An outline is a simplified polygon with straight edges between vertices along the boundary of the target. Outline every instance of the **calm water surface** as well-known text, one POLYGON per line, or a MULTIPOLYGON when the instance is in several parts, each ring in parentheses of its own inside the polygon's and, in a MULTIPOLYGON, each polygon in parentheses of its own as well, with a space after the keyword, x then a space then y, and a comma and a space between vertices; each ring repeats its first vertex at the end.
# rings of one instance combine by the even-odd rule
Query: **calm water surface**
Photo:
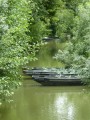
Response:
POLYGON ((90 95, 89 90, 88 90, 84 87, 80 86, 74 87, 69 86, 55 87, 47 87, 41 86, 35 82, 26 80, 28 81, 24 81, 23 86, 19 89, 16 92, 13 99, 14 99, 14 102, 7 105, 2 106, 2 107, 0 110, 0 120, 90 120, 90 95))

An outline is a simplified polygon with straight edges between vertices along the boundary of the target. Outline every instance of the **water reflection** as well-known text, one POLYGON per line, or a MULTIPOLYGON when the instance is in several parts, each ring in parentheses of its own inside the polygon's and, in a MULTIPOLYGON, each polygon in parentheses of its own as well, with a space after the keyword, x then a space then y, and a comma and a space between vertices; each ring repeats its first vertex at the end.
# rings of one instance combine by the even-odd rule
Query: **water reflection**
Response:
POLYGON ((83 91, 83 87, 43 87, 39 86, 33 87, 35 86, 30 86, 26 87, 24 86, 17 91, 15 96, 14 97, 14 102, 11 104, 7 105, 0 109, 0 120, 89 120, 90 118, 90 113, 89 115, 90 107, 89 101, 90 97, 89 92, 81 92, 83 91))
POLYGON ((58 119, 65 120, 72 120, 76 117, 74 116, 75 114, 75 110, 74 103, 69 100, 67 95, 68 94, 64 93, 60 96, 59 94, 58 97, 56 99, 55 103, 56 113, 58 116, 57 115, 58 118, 56 119, 60 120, 58 119))

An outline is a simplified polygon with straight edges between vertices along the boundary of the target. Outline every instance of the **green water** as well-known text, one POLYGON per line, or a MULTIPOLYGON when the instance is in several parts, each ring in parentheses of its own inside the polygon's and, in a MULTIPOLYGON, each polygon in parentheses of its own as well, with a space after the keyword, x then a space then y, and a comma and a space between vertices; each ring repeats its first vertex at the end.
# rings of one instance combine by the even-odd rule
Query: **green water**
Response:
POLYGON ((25 81, 23 84, 23 86, 17 90, 14 96, 14 102, 6 105, 2 107, 2 108, 0 111, 0 120, 90 120, 90 97, 89 90, 88 90, 84 87, 63 87, 44 87, 39 85, 35 82, 31 81, 25 81))
MULTIPOLYGON (((4 105, 0 107, 0 120, 90 120, 90 89, 85 86, 64 86, 54 87, 56 86, 50 87, 46 87, 42 86, 36 82, 31 80, 23 80, 23 82, 22 86, 18 89, 16 90, 15 94, 12 99, 13 99, 13 101, 12 103, 4 104, 4 105)), ((43 54, 45 49, 45 47, 39 55, 40 59, 36 62, 33 62, 29 64, 32 66, 44 66, 51 67, 57 66, 55 67, 63 66, 62 64, 57 61, 52 60, 50 56, 45 54, 43 54), (40 58, 40 54, 42 54, 41 56, 40 58), (43 60, 45 61, 42 61, 43 60)))
POLYGON ((53 57, 54 55, 60 47, 61 49, 65 47, 64 46, 63 43, 60 43, 53 41, 43 46, 40 50, 39 54, 37 55, 38 59, 37 61, 33 62, 30 63, 30 66, 41 67, 63 67, 64 66, 61 62, 54 59, 53 59, 52 55, 53 57))

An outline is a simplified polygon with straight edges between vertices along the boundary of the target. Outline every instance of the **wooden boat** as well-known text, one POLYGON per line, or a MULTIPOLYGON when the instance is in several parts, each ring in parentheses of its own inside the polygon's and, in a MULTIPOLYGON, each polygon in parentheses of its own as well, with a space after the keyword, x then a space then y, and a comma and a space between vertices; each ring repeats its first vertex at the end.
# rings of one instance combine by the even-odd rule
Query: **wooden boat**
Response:
POLYGON ((68 75, 69 76, 64 75, 62 76, 58 76, 60 77, 54 76, 32 76, 33 80, 45 86, 54 86, 67 85, 82 85, 83 84, 81 79, 80 78, 76 76, 72 76, 68 75))
POLYGON ((47 42, 54 40, 60 40, 60 38, 56 36, 55 38, 54 36, 52 37, 48 36, 50 37, 45 37, 41 39, 47 42))
POLYGON ((51 68, 46 69, 42 68, 33 68, 30 70, 23 70, 23 72, 24 74, 29 76, 36 75, 51 75, 56 74, 58 73, 54 71, 56 70, 52 70, 51 68))
MULTIPOLYGON (((36 75, 52 75, 63 74, 62 72, 57 72, 61 69, 59 68, 46 68, 48 69, 40 68, 33 68, 30 70, 23 70, 23 72, 24 74, 29 76, 36 75)), ((74 73, 66 73, 65 74, 70 74, 68 75, 72 74, 70 75, 77 75, 74 73)))
POLYGON ((30 70, 24 70, 23 73, 25 73, 27 75, 32 77, 32 81, 33 80, 43 85, 50 86, 52 85, 53 86, 68 85, 82 85, 83 83, 81 79, 78 75, 79 74, 71 73, 61 73, 63 72, 58 73, 57 70, 58 68, 54 70, 50 69, 36 68, 34 68, 30 70))
POLYGON ((39 70, 38 71, 36 70, 30 70, 28 71, 24 71, 25 75, 31 76, 34 75, 49 75, 58 74, 55 72, 51 72, 39 70))

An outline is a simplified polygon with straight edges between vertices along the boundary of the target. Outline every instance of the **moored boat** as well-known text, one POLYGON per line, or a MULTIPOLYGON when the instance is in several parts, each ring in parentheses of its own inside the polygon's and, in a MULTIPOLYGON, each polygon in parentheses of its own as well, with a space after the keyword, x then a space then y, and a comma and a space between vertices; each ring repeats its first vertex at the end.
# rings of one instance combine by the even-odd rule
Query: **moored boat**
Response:
POLYGON ((59 77, 55 76, 32 76, 33 80, 45 86, 54 86, 67 85, 82 85, 83 84, 81 79, 79 77, 73 76, 69 77, 71 76, 63 76, 59 77))
POLYGON ((47 69, 41 68, 34 68, 30 70, 24 70, 23 73, 26 73, 24 74, 32 77, 32 81, 33 80, 41 84, 41 85, 52 86, 50 85, 54 86, 67 85, 82 85, 83 84, 82 80, 79 75, 74 72, 75 73, 70 72, 70 69, 69 71, 68 69, 69 72, 64 72, 66 71, 62 72, 62 69, 56 68, 53 69, 51 68, 52 69, 48 68, 49 69, 45 68, 47 69))

